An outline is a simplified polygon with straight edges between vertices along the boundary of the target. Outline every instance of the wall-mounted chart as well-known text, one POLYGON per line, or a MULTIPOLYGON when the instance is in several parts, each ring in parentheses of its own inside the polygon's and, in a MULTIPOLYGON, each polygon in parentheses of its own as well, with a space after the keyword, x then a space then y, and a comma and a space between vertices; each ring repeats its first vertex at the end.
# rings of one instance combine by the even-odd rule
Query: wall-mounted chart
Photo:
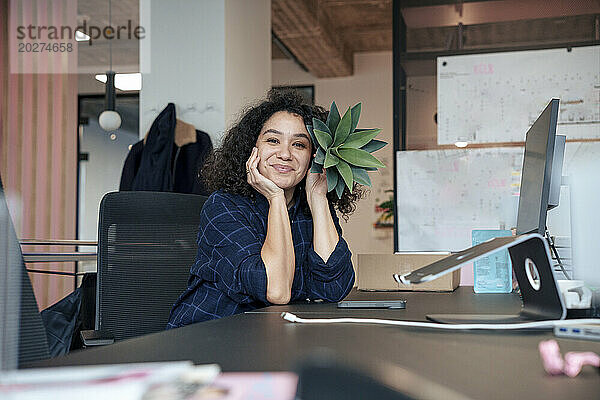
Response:
POLYGON ((438 115, 438 144, 452 144, 459 141, 474 143, 523 142, 528 129, 553 97, 561 99, 557 134, 567 135, 567 139, 600 138, 600 45, 565 49, 558 49, 441 57, 437 61, 438 115))

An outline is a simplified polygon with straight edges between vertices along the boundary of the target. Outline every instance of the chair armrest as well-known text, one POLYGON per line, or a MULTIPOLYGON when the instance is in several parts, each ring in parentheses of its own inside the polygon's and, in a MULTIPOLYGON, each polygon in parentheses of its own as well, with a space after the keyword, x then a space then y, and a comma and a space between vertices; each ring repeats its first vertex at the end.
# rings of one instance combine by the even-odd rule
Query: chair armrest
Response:
POLYGON ((97 330, 85 330, 80 332, 80 334, 84 347, 98 346, 112 344, 114 343, 114 335, 108 331, 104 330, 99 331, 97 330))
POLYGON ((19 243, 23 246, 40 245, 49 246, 47 245, 58 246, 97 246, 97 241, 85 240, 73 240, 51 239, 24 239, 22 238, 19 243))

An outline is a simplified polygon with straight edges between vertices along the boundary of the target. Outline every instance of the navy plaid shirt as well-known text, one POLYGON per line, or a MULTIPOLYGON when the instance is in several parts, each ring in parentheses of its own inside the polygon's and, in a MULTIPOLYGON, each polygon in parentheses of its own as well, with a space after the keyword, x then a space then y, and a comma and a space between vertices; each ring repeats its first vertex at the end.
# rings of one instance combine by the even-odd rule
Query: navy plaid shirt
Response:
MULTIPOLYGON (((261 254, 267 231, 268 201, 261 195, 257 195, 255 200, 243 196, 217 191, 208 198, 202 210, 198 236, 198 251, 195 263, 191 268, 187 289, 174 304, 167 329, 218 318, 256 309, 270 305, 266 298, 267 275, 261 254)), ((313 227, 312 216, 304 214, 298 197, 293 207, 288 210, 290 218, 295 254, 295 269, 290 301, 320 299, 333 302, 343 299, 351 290, 355 279, 349 248, 342 236, 338 218, 332 209, 332 216, 340 239, 326 263, 313 249, 313 227)))

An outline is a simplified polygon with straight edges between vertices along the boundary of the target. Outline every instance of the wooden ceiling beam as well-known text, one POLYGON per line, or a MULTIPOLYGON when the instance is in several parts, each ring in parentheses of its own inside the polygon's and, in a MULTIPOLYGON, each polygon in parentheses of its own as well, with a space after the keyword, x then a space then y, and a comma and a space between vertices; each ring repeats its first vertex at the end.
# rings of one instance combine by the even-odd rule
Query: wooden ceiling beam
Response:
POLYGON ((351 50, 345 45, 342 36, 333 27, 322 7, 319 0, 272 0, 272 30, 277 37, 312 74, 320 78, 350 76, 353 72, 353 59, 351 50))

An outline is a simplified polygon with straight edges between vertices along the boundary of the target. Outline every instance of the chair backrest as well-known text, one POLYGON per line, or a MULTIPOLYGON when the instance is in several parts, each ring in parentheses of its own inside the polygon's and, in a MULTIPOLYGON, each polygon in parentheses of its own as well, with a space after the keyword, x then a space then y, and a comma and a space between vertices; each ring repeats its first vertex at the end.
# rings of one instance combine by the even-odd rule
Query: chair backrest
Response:
POLYGON ((207 197, 198 195, 167 192, 153 192, 134 191, 107 193, 101 201, 99 215, 96 330, 108 330, 119 340, 164 330, 167 324, 171 307, 178 297, 186 288, 190 269, 196 257, 197 247, 196 241, 201 209, 207 197))
POLYGON ((13 369, 27 362, 50 358, 47 340, 46 331, 41 318, 29 277, 26 271, 19 243, 8 210, 1 179, 0 180, 0 331, 0 369, 13 369))

